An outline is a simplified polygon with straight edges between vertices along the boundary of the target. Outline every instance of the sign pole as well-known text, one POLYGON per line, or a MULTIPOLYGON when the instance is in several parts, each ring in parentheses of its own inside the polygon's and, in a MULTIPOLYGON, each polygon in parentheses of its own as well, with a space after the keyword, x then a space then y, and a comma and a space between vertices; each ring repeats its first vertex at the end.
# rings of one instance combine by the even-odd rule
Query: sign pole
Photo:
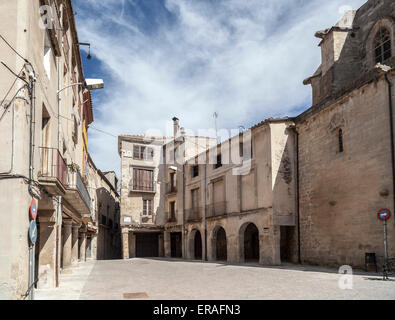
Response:
POLYGON ((34 300, 34 288, 35 278, 34 280, 35 272, 35 244, 37 240, 37 233, 38 233, 36 221, 32 220, 30 223, 29 228, 29 237, 30 241, 29 252, 29 280, 28 295, 30 300, 34 300))
POLYGON ((385 278, 388 279, 387 271, 388 269, 388 256, 387 239, 387 220, 386 220, 382 223, 384 223, 384 266, 385 272, 384 270, 385 276, 385 278))
POLYGON ((29 299, 32 300, 34 300, 32 287, 34 279, 34 261, 33 259, 34 253, 33 244, 29 249, 29 299))
POLYGON ((382 209, 378 212, 377 216, 380 221, 383 221, 384 227, 384 256, 383 275, 383 280, 387 280, 388 278, 388 255, 387 236, 387 220, 389 220, 391 216, 391 213, 389 209, 382 209))

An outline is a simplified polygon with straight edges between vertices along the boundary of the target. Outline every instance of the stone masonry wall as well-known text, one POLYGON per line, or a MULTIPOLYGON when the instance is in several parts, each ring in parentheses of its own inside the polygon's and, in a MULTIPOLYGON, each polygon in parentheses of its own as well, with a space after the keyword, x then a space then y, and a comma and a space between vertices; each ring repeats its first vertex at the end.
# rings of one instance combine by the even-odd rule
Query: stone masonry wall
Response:
MULTIPOLYGON (((388 101, 388 86, 382 77, 378 82, 368 84, 303 122, 296 125, 299 135, 300 206, 301 256, 303 263, 338 266, 346 264, 363 268, 365 252, 375 252, 379 259, 383 254, 383 225, 377 218, 378 209, 388 208, 393 212, 393 198, 388 101), (344 141, 344 152, 340 154, 338 132, 341 127, 343 131, 344 141), (389 196, 383 196, 387 189, 389 196)), ((395 256, 395 231, 394 218, 388 224, 389 256, 395 256)))

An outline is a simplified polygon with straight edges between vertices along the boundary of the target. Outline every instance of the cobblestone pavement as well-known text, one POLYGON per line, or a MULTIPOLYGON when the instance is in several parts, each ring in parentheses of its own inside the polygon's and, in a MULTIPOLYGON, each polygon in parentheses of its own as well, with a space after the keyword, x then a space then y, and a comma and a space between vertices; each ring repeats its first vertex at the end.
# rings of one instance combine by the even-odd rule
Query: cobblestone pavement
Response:
POLYGON ((36 299, 168 299, 227 299, 231 300, 246 299, 395 299, 395 277, 388 281, 382 281, 380 275, 370 273, 356 272, 353 277, 353 290, 340 290, 338 284, 340 276, 336 270, 317 267, 290 265, 278 267, 264 267, 257 265, 229 265, 217 263, 194 262, 170 259, 145 259, 138 258, 128 260, 90 261, 68 270, 67 274, 62 274, 60 287, 53 290, 36 290, 36 299))

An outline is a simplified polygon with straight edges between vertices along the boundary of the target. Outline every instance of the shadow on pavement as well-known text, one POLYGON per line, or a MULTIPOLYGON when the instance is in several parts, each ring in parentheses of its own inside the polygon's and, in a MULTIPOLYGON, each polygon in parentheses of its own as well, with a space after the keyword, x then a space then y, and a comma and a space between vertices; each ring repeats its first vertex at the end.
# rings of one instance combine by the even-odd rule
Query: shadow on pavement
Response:
MULTIPOLYGON (((325 273, 332 274, 339 274, 338 269, 326 267, 309 265, 305 265, 288 263, 284 263, 280 266, 268 266, 262 265, 256 262, 236 263, 229 263, 222 261, 214 261, 192 260, 188 260, 180 258, 149 257, 143 258, 133 258, 125 261, 141 261, 140 263, 145 260, 160 261, 171 262, 175 263, 179 262, 183 263, 200 264, 215 264, 219 267, 230 267, 234 266, 241 267, 251 268, 251 267, 263 269, 286 270, 290 271, 311 272, 325 273), (134 260, 136 259, 142 259, 140 260, 134 260)), ((365 278, 372 280, 382 280, 382 274, 374 272, 367 272, 363 270, 357 269, 353 269, 353 275, 369 276, 372 278, 365 278), (372 277, 378 277, 377 279, 372 277)), ((395 281, 392 277, 391 276, 391 281, 395 281)))

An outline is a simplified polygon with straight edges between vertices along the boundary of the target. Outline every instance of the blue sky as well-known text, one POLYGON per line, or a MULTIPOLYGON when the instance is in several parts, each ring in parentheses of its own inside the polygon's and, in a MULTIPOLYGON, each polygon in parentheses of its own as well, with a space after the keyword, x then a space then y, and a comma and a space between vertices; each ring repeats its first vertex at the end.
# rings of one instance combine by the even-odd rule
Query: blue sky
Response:
POLYGON ((366 0, 331 1, 313 0, 109 0, 73 0, 80 42, 90 42, 93 59, 88 61, 83 51, 83 56, 86 78, 104 78, 106 89, 93 93, 95 121, 89 130, 90 152, 97 166, 104 171, 115 170, 119 175, 120 159, 117 153, 117 140, 114 136, 121 134, 165 134, 173 116, 177 116, 182 126, 197 133, 199 129, 209 129, 214 127, 213 112, 219 113, 218 128, 236 129, 240 126, 249 127, 268 117, 294 116, 311 106, 311 88, 302 84, 303 80, 315 72, 320 63, 319 39, 314 38, 315 31, 335 25, 347 10, 359 8, 366 0))

